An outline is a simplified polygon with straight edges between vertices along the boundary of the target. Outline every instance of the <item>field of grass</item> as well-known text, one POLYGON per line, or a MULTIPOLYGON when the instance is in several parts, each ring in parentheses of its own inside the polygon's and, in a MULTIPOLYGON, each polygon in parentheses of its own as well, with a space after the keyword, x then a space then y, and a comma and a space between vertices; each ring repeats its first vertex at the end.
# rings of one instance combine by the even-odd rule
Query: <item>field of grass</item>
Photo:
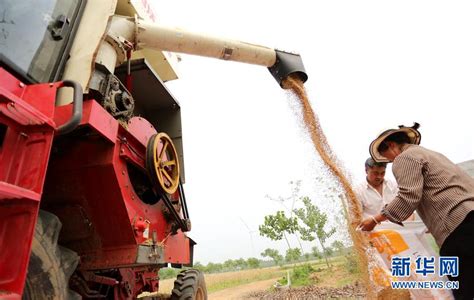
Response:
MULTIPOLYGON (((221 273, 205 274, 205 279, 207 287, 209 293, 245 284, 274 278, 276 280, 287 275, 287 270, 293 270, 294 264, 281 267, 274 267, 221 273)), ((338 287, 352 283, 357 279, 357 275, 349 273, 344 266, 345 258, 343 256, 331 258, 332 269, 327 269, 326 262, 322 260, 312 261, 308 263, 318 271, 314 273, 314 282, 319 286, 325 286, 338 287)), ((160 293, 165 294, 170 294, 173 287, 174 278, 160 281, 160 293)))
MULTIPOLYGON (((309 262, 309 264, 313 271, 309 276, 309 280, 303 280, 301 283, 297 281, 293 280, 292 282, 292 286, 299 286, 303 285, 312 284, 323 287, 341 287, 349 284, 353 284, 361 276, 358 274, 349 272, 346 266, 347 259, 341 256, 331 258, 331 267, 329 270, 324 260, 309 262)), ((288 269, 292 272, 296 271, 295 270, 293 265, 288 265, 283 268, 288 269)), ((286 279, 281 281, 282 284, 286 284, 286 279)))
MULTIPOLYGON (((230 272, 209 274, 205 274, 205 279, 208 293, 240 285, 257 281, 282 277, 287 272, 277 267, 272 267, 270 268, 265 268, 239 271, 235 272, 230 272)), ((171 293, 173 286, 174 279, 167 279, 160 282, 160 293, 166 294, 171 293)))
POLYGON ((346 285, 354 283, 360 279, 360 275, 348 272, 345 266, 343 261, 339 263, 335 263, 331 270, 326 269, 318 274, 319 275, 317 283, 318 286, 327 287, 342 287, 346 285))

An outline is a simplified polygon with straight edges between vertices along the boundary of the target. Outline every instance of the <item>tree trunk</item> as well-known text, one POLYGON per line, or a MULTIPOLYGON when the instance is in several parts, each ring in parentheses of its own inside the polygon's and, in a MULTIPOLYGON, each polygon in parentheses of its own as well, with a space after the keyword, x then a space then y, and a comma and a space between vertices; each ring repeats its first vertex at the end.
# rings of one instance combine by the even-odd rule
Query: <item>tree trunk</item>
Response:
POLYGON ((285 233, 283 233, 283 235, 287 244, 289 250, 290 248, 291 250, 291 247, 285 233))
POLYGON ((329 269, 331 266, 328 259, 326 252, 326 249, 323 242, 322 243, 321 239, 318 238, 319 241, 323 250, 323 255, 325 259, 326 263, 329 269))
POLYGON ((301 241, 296 233, 295 235, 298 241, 301 251, 302 255, 304 254, 304 250, 302 246, 301 241))
MULTIPOLYGON (((290 213, 290 218, 292 218, 294 211, 294 207, 296 199, 296 194, 292 197, 293 199, 292 205, 290 213)), ((300 248, 302 254, 304 254, 304 250, 303 248, 300 240, 298 234, 295 233, 295 235, 299 244, 300 248)), ((295 193, 297 193, 296 190, 295 193)))

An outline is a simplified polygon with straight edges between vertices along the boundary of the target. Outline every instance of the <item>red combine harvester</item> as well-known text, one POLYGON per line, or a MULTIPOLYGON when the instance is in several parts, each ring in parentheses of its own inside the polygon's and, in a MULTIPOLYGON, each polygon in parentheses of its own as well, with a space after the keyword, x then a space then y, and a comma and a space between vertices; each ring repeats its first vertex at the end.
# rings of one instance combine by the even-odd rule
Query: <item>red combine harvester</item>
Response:
MULTIPOLYGON (((184 180, 180 106, 162 82, 177 78, 172 65, 175 52, 206 56, 267 66, 279 83, 291 74, 305 81, 307 77, 299 55, 241 42, 214 38, 160 26, 153 22, 154 15, 147 0, 118 1, 114 0, 2 0, 0 7, 0 299, 134 299, 145 291, 155 296, 159 287, 158 269, 170 265, 174 267, 193 266, 193 242, 185 233, 192 229, 183 188, 184 180)), ((198 271, 190 269, 178 274, 171 299, 207 299, 203 276, 198 271)))

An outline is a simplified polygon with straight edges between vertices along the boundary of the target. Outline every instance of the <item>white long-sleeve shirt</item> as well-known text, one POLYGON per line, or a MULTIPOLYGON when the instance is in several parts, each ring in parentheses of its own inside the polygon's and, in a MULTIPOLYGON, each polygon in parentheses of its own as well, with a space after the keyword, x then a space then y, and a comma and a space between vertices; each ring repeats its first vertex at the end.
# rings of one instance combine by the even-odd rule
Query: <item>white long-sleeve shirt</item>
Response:
POLYGON ((379 214, 382 210, 384 206, 394 199, 397 194, 398 190, 396 183, 385 179, 383 183, 382 194, 380 196, 379 192, 366 181, 362 183, 356 187, 355 192, 358 198, 361 202, 363 213, 363 218, 365 218, 379 214))

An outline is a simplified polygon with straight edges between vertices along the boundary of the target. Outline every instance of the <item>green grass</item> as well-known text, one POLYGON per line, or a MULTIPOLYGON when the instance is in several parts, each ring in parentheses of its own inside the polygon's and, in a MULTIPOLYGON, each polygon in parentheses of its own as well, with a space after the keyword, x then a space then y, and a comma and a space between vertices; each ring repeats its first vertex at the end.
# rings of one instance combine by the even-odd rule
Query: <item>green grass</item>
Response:
MULTIPOLYGON (((343 256, 330 258, 330 267, 328 268, 325 260, 322 260, 285 267, 284 270, 290 270, 291 284, 294 287, 313 285, 327 285, 336 287, 340 287, 352 283, 357 280, 360 274, 351 274, 347 268, 346 269, 347 259, 343 256)), ((287 274, 279 280, 279 283, 283 285, 287 285, 287 274)))
MULTIPOLYGON (((311 274, 315 273, 316 269, 309 264, 302 264, 304 265, 299 265, 294 267, 289 273, 291 280, 291 285, 295 287, 300 286, 305 286, 313 284, 314 282, 311 277, 311 274)), ((281 284, 285 286, 288 282, 287 277, 288 275, 277 281, 281 284)))
MULTIPOLYGON (((317 271, 326 269, 327 268, 325 260, 320 260, 296 263, 279 267, 256 269, 252 272, 251 270, 246 270, 239 272, 221 273, 220 275, 214 274, 206 274, 206 281, 208 292, 210 293, 258 281, 266 280, 275 278, 275 279, 286 277, 287 270, 291 270, 298 266, 309 264, 317 271), (226 274, 232 274, 232 276, 226 276, 226 274)), ((344 263, 344 256, 330 258, 330 262, 335 265, 344 263)), ((310 283, 311 282, 307 282, 306 285, 310 283)), ((298 280, 304 280, 303 278, 298 280)), ((302 283, 299 285, 305 285, 302 283)))

